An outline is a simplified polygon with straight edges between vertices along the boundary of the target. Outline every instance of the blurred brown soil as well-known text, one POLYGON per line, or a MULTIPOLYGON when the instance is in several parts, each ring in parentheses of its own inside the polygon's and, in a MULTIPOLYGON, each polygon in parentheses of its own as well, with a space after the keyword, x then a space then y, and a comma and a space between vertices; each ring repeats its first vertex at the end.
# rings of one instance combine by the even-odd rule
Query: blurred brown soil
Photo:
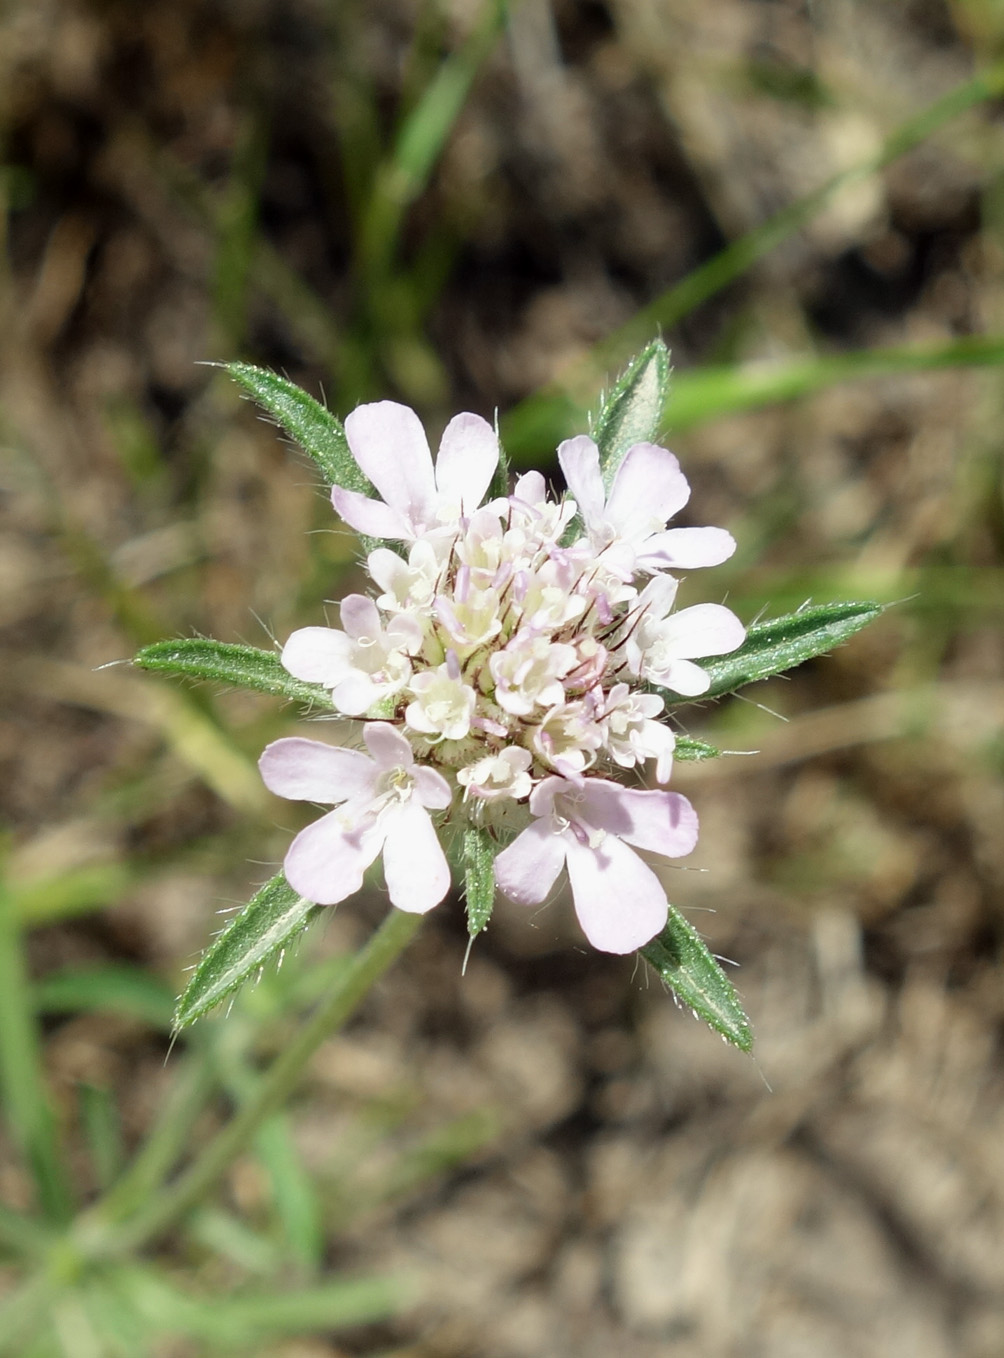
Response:
MULTIPOLYGON (((331 1265, 418 1271, 426 1300, 395 1327, 272 1349, 288 1358, 385 1351, 401 1355, 578 1358, 995 1358, 1004 1351, 1004 1094, 999 1061, 1003 842, 1000 377, 954 372, 842 387, 802 404, 718 422, 673 441, 694 486, 694 521, 728 525, 743 545, 738 569, 688 583, 688 602, 730 594, 743 613, 902 579, 906 603, 840 653, 750 695, 789 720, 737 703, 694 713, 688 728, 759 755, 677 770, 703 821, 699 851, 668 880, 672 896, 735 971, 758 1035, 755 1063, 726 1048, 630 963, 584 950, 564 900, 529 918, 500 906, 464 977, 461 904, 446 905, 352 1029, 323 1050, 297 1108, 297 1137, 332 1210, 331 1265), (468 1164, 350 1216, 339 1176, 371 1105, 398 1100, 419 1132, 488 1109, 495 1129, 468 1164)), ((259 643, 313 620, 356 549, 343 535, 308 536, 331 522, 311 470, 197 361, 238 355, 284 370, 345 412, 324 360, 354 304, 352 210, 337 138, 356 134, 354 81, 371 81, 388 126, 408 78, 413 5, 25 0, 0 17, 0 116, 5 126, 8 270, 1 287, 0 767, 17 883, 124 864, 105 910, 39 927, 31 945, 36 974, 105 959, 142 963, 177 987, 224 904, 240 900, 281 855, 295 812, 269 802, 240 762, 200 777, 171 746, 171 691, 105 663, 158 636, 198 632, 259 643), (241 193, 259 195, 246 290, 226 291, 227 252, 241 249, 241 193), (293 276, 331 310, 328 330, 290 287, 293 276)), ((682 0, 524 1, 478 83, 432 184, 407 221, 405 257, 437 221, 449 264, 427 325, 447 385, 429 379, 424 409, 434 426, 452 409, 505 410, 713 251, 872 149, 900 121, 961 80, 1003 35, 976 4, 682 0)), ((754 272, 669 334, 677 366, 944 338, 1001 328, 1000 125, 992 113, 970 119, 844 195, 754 272)), ((80 1081, 118 1090, 128 1140, 137 1140, 168 1080, 162 1040, 135 1022, 104 1015, 50 1021, 47 1062, 68 1125, 80 1081)), ((241 694, 219 700, 245 759, 293 719, 241 694)), ((312 946, 323 954, 360 937, 383 908, 376 899, 341 910, 312 946)), ((254 1216, 265 1189, 251 1160, 237 1166, 226 1191, 254 1216)), ((416 1132, 391 1130, 361 1167, 374 1180, 416 1132)), ((0 1157, 0 1193, 17 1207, 30 1193, 10 1150, 0 1157)), ((443 40, 452 47, 475 21, 475 5, 444 7, 443 40)), ((381 356, 382 394, 418 400, 392 355, 381 356)))

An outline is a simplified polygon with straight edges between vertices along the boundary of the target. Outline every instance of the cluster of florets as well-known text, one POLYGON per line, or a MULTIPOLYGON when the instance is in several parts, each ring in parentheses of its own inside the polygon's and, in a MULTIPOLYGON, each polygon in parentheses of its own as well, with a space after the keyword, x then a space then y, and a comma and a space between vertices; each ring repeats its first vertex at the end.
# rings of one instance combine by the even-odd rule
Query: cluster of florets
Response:
POLYGON ((401 553, 381 546, 366 558, 376 597, 353 593, 340 602, 340 628, 308 627, 290 636, 281 658, 291 675, 326 687, 336 712, 363 720, 367 753, 303 739, 277 740, 261 757, 264 780, 276 794, 334 805, 336 809, 297 835, 284 862, 287 879, 303 896, 331 905, 360 889, 364 869, 381 853, 391 900, 403 910, 426 911, 449 891, 450 872, 429 811, 444 812, 517 838, 495 859, 496 883, 509 898, 528 904, 543 901, 566 865, 580 922, 593 945, 611 952, 630 952, 660 932, 668 912, 664 887, 629 844, 672 858, 688 853, 697 839, 697 816, 680 794, 625 786, 609 776, 648 765, 660 786, 670 778, 675 738, 653 685, 689 697, 705 692, 710 680, 695 660, 732 651, 745 639, 741 623, 726 607, 705 603, 673 612, 679 582, 670 572, 718 564, 735 551, 732 537, 720 528, 665 528, 690 496, 675 456, 650 442, 632 446, 605 487, 596 443, 584 436, 566 441, 557 452, 570 494, 553 500, 539 472, 520 476, 510 494, 485 501, 499 462, 498 435, 476 414, 457 415, 443 434, 435 467, 418 416, 398 403, 360 406, 345 422, 349 448, 382 500, 335 487, 331 498, 342 519, 363 534, 404 545, 401 553))

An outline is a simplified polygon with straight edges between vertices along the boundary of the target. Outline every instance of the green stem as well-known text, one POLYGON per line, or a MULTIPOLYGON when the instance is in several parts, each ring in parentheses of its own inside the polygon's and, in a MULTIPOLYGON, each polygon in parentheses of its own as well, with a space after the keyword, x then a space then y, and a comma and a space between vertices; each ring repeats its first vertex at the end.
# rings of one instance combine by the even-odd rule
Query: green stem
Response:
POLYGON ((192 1126, 216 1087, 216 1075, 205 1052, 191 1054, 174 1082, 157 1122, 123 1175, 114 1183, 99 1205, 102 1217, 109 1222, 120 1222, 129 1218, 157 1189, 171 1171, 189 1140, 192 1126))
POLYGON ((262 1122, 285 1102, 299 1081, 309 1061, 323 1041, 342 1026, 376 982, 400 955, 418 928, 421 917, 392 909, 385 921, 353 961, 330 994, 269 1069, 253 1096, 175 1182, 163 1188, 129 1219, 118 1225, 108 1221, 106 1205, 101 1203, 80 1218, 75 1233, 78 1246, 91 1258, 117 1256, 137 1249, 161 1233, 198 1204, 239 1153, 250 1143, 262 1122))
POLYGON ((30 1166, 42 1210, 51 1221, 65 1221, 71 1214, 71 1195, 64 1162, 60 1153, 55 1121, 44 1084, 41 1046, 25 961, 23 932, 10 894, 0 885, 0 1096, 11 1132, 30 1166))

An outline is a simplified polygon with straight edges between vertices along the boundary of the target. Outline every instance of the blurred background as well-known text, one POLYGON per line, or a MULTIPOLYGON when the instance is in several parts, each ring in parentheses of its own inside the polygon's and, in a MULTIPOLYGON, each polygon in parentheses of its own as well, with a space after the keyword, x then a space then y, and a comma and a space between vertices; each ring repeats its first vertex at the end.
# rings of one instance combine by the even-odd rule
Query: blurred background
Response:
POLYGON ((1004 1350, 1004 1084, 1001 1077, 1004 698, 1002 432, 1004 158, 999 97, 948 106, 896 157, 887 138, 1002 55, 1004 14, 995 0, 522 0, 507 7, 470 0, 9 0, 0 12, 0 516, 0 782, 5 828, 0 932, 1 1250, 0 1352, 73 1358, 212 1355, 575 1358, 997 1358, 1004 1350), (37 1215, 58 1223, 112 1184, 165 1106, 184 1108, 180 1159, 255 1088, 256 1071, 383 913, 381 888, 337 910, 231 1011, 168 1045, 172 997, 227 912, 275 871, 301 810, 264 794, 254 764, 265 741, 303 727, 273 700, 161 682, 118 664, 148 640, 199 633, 269 647, 359 582, 357 542, 335 522, 313 467, 205 362, 242 358, 283 371, 343 415, 359 400, 394 397, 418 408, 434 439, 453 411, 498 412, 515 462, 555 474, 554 439, 581 429, 603 381, 662 326, 678 374, 670 441, 694 487, 690 522, 726 525, 741 543, 734 562, 685 583, 685 603, 725 599, 747 621, 815 599, 874 598, 897 605, 835 655, 723 703, 685 710, 686 730, 751 756, 677 768, 703 822, 699 850, 666 878, 670 897, 727 959, 757 1032, 756 1060, 741 1056, 678 1008, 639 964, 586 950, 565 900, 531 916, 502 903, 461 977, 466 934, 460 900, 446 902, 345 1034, 327 1043, 294 1101, 193 1216, 142 1261, 66 1282, 36 1324, 9 1329, 37 1215), (711 260, 700 287, 675 286, 711 260))

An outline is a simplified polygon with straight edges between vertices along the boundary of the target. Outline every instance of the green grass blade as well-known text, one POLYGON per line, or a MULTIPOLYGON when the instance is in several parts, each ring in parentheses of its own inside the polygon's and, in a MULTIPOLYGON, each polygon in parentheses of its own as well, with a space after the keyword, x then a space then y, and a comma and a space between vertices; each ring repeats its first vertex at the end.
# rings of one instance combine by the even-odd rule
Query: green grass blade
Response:
POLYGON ((70 869, 55 876, 21 882, 12 882, 8 888, 13 911, 24 927, 70 918, 106 907, 118 900, 135 881, 137 874, 135 865, 115 861, 87 864, 75 869, 70 869))
POLYGON ((875 377, 959 367, 995 366, 1004 363, 1004 336, 969 337, 934 345, 875 348, 847 354, 793 360, 780 364, 757 364, 741 367, 706 367, 675 375, 671 397, 666 408, 666 427, 673 432, 691 428, 715 418, 806 396, 842 382, 875 377))
MULTIPOLYGON (((275 1114, 261 1126, 255 1137, 255 1149, 270 1179, 275 1209, 285 1236, 285 1252, 292 1255, 307 1270, 316 1271, 321 1264, 324 1244, 324 1228, 318 1194, 303 1164, 290 1132, 288 1121, 282 1114, 275 1114)), ((217 1063, 222 1084, 238 1103, 245 1104, 257 1093, 259 1078, 244 1057, 240 1033, 229 1025, 217 1030, 217 1063)))
POLYGON ((0 1204, 0 1249, 12 1254, 35 1256, 43 1255, 51 1246, 53 1238, 49 1230, 41 1221, 0 1204))
POLYGON ((263 1124, 255 1140, 255 1148, 267 1170, 271 1183, 276 1212, 281 1223, 290 1254, 309 1270, 317 1271, 322 1263, 324 1244, 324 1227, 321 1212, 321 1201, 311 1177, 303 1164, 291 1134, 288 1119, 281 1115, 276 1115, 263 1124))
POLYGON ((67 1167, 60 1154, 55 1121, 44 1084, 41 1043, 26 966, 21 925, 8 892, 0 882, 0 1094, 8 1126, 32 1173, 42 1211, 53 1221, 66 1221, 72 1213, 72 1198, 67 1167))
POLYGON ((109 1090, 88 1084, 81 1084, 78 1089, 82 1129, 99 1188, 106 1191, 121 1170, 123 1159, 123 1148, 121 1127, 113 1095, 109 1090))
POLYGON ((268 135, 260 117, 252 113, 239 130, 231 162, 229 182, 217 201, 213 290, 213 315, 218 335, 226 347, 223 352, 240 352, 245 336, 262 186, 267 165, 268 135))
POLYGON ((377 172, 360 234, 360 256, 369 275, 383 278, 393 259, 404 211, 425 189, 465 103, 476 76, 493 49, 503 25, 507 6, 500 0, 487 0, 478 24, 460 50, 446 58, 414 109, 406 116, 387 163, 377 172))
POLYGON ((964 112, 1004 93, 1004 62, 999 62, 980 74, 965 81, 896 128, 873 154, 836 175, 802 198, 784 208, 760 226, 745 234, 636 314, 631 321, 599 346, 598 360, 602 363, 644 341, 656 328, 672 326, 749 269, 756 262, 814 218, 839 191, 873 175, 921 143, 964 112))
POLYGON ((153 1127, 124 1174, 101 1201, 80 1221, 84 1236, 97 1220, 99 1232, 106 1229, 106 1223, 116 1223, 126 1218, 147 1200, 162 1184, 191 1142, 191 1127, 216 1089, 215 1073, 204 1052, 193 1052, 178 1070, 153 1127))
POLYGON ((731 983, 698 934, 680 912, 670 905, 667 925, 659 937, 641 949, 641 953, 678 998, 728 1041, 746 1053, 752 1050, 753 1036, 749 1023, 731 983))
POLYGON ((400 1279, 377 1276, 340 1280, 315 1287, 241 1296, 228 1295, 205 1299, 173 1286, 155 1271, 134 1266, 120 1269, 118 1285, 155 1333, 177 1335, 224 1346, 245 1347, 268 1339, 302 1335, 378 1322, 388 1318, 408 1302, 408 1292, 400 1279))
POLYGON ((170 989, 154 977, 137 967, 115 964, 76 970, 70 970, 52 974, 34 985, 34 1001, 38 1012, 50 1014, 71 1014, 83 1012, 113 1012, 137 1019, 163 1030, 171 1029, 175 1001, 170 989))

